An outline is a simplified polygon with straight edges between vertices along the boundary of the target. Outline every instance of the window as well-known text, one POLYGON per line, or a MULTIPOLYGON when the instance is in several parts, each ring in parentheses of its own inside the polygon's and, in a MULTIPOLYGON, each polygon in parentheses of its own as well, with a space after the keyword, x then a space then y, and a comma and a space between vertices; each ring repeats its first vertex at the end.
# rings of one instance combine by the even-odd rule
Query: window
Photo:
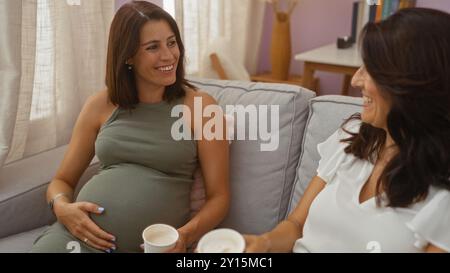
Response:
POLYGON ((52 10, 50 6, 50 0, 38 0, 37 3, 36 47, 34 84, 33 82, 32 103, 30 116, 30 120, 44 119, 52 114, 52 108, 54 104, 54 98, 53 94, 54 86, 54 75, 55 71, 54 60, 55 56, 54 39, 54 33, 51 18, 53 18, 50 14, 52 10))
POLYGON ((206 1, 196 0, 188 0, 184 1, 178 0, 164 0, 163 5, 164 9, 177 19, 178 26, 182 35, 185 48, 186 69, 186 74, 190 75, 194 75, 198 73, 200 69, 200 64, 202 56, 209 42, 222 35, 224 35, 226 26, 224 21, 225 11, 225 0, 206 1), (182 9, 181 17, 177 12, 182 9))
POLYGON ((175 18, 175 0, 164 0, 163 2, 163 6, 164 10, 165 10, 175 18))

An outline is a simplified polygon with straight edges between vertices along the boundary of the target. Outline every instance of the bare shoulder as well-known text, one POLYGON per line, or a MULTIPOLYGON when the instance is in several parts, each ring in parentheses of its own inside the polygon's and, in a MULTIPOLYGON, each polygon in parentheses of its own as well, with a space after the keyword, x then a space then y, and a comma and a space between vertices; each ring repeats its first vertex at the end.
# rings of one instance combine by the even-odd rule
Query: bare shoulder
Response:
POLYGON ((85 107, 96 109, 102 109, 115 106, 110 102, 107 91, 106 89, 93 94, 87 98, 85 105, 85 107))
POLYGON ((116 107, 110 100, 106 89, 98 92, 88 97, 85 103, 81 114, 87 116, 100 125, 104 123, 106 120, 112 113, 116 107))
POLYGON ((203 91, 199 90, 195 90, 188 88, 186 91, 186 93, 185 104, 190 107, 194 105, 194 99, 197 98, 197 99, 200 98, 202 103, 202 107, 213 104, 217 104, 217 101, 209 94, 203 91))

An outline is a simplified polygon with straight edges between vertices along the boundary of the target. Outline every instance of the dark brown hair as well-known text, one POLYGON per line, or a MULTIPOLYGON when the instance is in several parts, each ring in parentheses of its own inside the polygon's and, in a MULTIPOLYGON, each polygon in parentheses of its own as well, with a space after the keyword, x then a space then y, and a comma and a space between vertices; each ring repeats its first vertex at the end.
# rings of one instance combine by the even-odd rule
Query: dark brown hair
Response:
POLYGON ((176 82, 172 85, 166 87, 163 97, 164 100, 169 102, 181 97, 185 96, 185 88, 189 88, 196 89, 185 79, 184 62, 185 51, 177 24, 171 15, 156 5, 145 1, 133 1, 123 5, 115 15, 111 25, 109 37, 106 70, 106 77, 105 81, 108 91, 108 95, 110 100, 113 104, 126 109, 133 109, 135 105, 139 102, 134 75, 133 71, 128 69, 127 60, 131 58, 137 53, 140 43, 140 34, 141 28, 150 20, 158 21, 162 20, 168 23, 176 38, 180 53, 179 62, 176 72, 176 82))
MULTIPOLYGON (((450 14, 436 10, 421 8, 402 9, 386 20, 376 23, 368 23, 362 31, 360 43, 363 62, 367 71, 374 81, 380 92, 390 100, 391 108, 387 116, 387 129, 397 146, 398 153, 392 158, 383 171, 377 184, 377 204, 381 205, 380 194, 383 190, 388 199, 387 206, 396 207, 406 207, 425 198, 431 185, 450 190, 450 30, 450 14)), ((374 161, 384 146, 386 138, 386 132, 363 122, 358 133, 354 134, 349 138, 342 141, 349 144, 344 151, 359 158, 374 161)), ((349 120, 360 119, 360 115, 353 115, 349 120)))

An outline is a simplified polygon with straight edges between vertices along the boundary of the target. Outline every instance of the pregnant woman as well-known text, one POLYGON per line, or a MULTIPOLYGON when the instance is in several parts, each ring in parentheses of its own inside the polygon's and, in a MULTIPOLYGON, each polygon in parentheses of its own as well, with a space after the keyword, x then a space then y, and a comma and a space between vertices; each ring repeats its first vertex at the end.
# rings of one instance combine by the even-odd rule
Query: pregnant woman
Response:
MULTIPOLYGON (((183 252, 194 242, 222 221, 227 212, 229 204, 228 165, 228 144, 225 140, 174 140, 171 131, 172 125, 180 117, 171 117, 171 110, 176 105, 184 105, 192 114, 183 115, 192 133, 203 131, 193 121, 194 98, 201 98, 203 107, 217 103, 207 94, 198 91, 184 79, 184 49, 176 23, 170 15, 156 5, 143 1, 133 1, 122 6, 116 14, 111 25, 107 58, 106 89, 90 97, 83 108, 74 128, 72 138, 62 164, 47 190, 47 199, 58 220, 36 240, 31 252, 69 252, 68 247, 74 241, 79 243, 81 252, 140 252, 141 233, 149 224, 164 223, 176 227, 181 235, 172 252, 183 252), (189 219, 190 193, 194 171, 199 163, 201 167, 206 190, 206 202, 193 218, 189 219), (80 177, 95 155, 101 162, 100 171, 80 191, 76 199, 72 201, 75 188, 80 177)), ((209 118, 203 118, 203 126, 209 118)))

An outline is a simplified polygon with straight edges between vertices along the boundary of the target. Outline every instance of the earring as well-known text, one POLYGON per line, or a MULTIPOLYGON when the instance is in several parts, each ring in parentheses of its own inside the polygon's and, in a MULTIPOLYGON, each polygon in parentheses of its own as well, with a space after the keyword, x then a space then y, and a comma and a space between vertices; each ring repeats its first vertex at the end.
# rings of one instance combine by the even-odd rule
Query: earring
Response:
POLYGON ((132 68, 131 64, 128 63, 128 61, 126 61, 125 64, 127 66, 128 70, 132 70, 132 68))

